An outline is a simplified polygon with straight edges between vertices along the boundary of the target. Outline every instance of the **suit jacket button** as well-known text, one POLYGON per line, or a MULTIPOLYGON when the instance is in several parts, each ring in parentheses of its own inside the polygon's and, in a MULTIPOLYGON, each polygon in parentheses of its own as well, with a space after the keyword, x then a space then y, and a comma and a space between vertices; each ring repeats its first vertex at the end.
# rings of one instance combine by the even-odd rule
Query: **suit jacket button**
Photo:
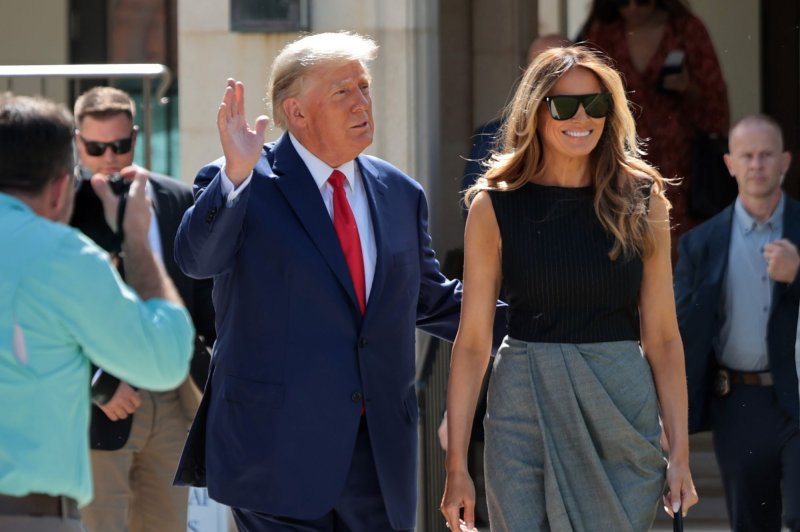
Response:
POLYGON ((352 393, 351 398, 352 402, 356 403, 360 403, 362 400, 362 395, 361 393, 356 391, 352 393))
POLYGON ((362 348, 367 346, 368 342, 366 338, 363 337, 359 339, 359 344, 357 345, 362 348))
POLYGON ((216 207, 212 207, 209 211, 205 220, 207 224, 211 224, 214 219, 217 211, 216 207))

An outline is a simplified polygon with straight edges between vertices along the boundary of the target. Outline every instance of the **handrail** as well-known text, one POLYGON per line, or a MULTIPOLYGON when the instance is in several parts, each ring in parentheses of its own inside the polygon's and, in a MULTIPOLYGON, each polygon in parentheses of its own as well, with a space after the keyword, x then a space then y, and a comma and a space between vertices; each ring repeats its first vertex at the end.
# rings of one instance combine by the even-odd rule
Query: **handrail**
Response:
POLYGON ((143 129, 146 138, 144 160, 145 167, 149 169, 152 165, 151 148, 152 137, 151 96, 151 83, 153 79, 159 79, 159 84, 156 90, 156 98, 159 103, 164 103, 167 91, 172 81, 172 74, 169 68, 164 65, 151 63, 132 63, 128 64, 68 64, 46 65, 0 65, 0 78, 23 78, 27 77, 46 78, 66 78, 71 79, 75 82, 80 79, 112 78, 141 79, 143 84, 143 129))

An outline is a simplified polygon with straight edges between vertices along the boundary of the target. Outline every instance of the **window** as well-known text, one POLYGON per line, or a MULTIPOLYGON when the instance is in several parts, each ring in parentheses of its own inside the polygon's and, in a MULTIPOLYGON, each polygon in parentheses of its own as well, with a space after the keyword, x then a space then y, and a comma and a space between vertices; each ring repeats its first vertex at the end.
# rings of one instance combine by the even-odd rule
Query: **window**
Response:
POLYGON ((309 28, 308 19, 308 0, 231 0, 231 30, 238 32, 290 32, 306 30, 309 28))

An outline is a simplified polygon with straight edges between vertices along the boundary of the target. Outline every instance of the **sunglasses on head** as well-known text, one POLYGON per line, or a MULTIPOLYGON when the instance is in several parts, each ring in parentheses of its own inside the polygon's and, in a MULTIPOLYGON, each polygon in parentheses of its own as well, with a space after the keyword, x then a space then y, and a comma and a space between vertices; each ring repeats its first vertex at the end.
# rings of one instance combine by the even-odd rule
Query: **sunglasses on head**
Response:
POLYGON ((114 154, 125 154, 131 151, 136 132, 136 128, 134 128, 130 136, 126 138, 120 139, 110 142, 100 142, 87 140, 82 135, 80 137, 88 155, 95 157, 103 155, 108 147, 110 148, 114 154))
POLYGON ((614 0, 615 5, 618 7, 627 7, 632 1, 638 6, 645 6, 650 4, 654 0, 614 0))
POLYGON ((594 118, 603 118, 607 116, 611 109, 613 104, 611 96, 609 92, 581 95, 558 95, 545 97, 544 101, 547 105, 553 119, 561 121, 570 119, 575 116, 580 105, 583 105, 585 111, 588 116, 594 118))

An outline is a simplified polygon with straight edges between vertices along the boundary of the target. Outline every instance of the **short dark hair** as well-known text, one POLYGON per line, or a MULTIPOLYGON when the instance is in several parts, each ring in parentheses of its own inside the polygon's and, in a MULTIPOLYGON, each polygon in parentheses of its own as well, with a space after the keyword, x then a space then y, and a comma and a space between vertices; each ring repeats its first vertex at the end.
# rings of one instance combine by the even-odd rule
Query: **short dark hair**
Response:
POLYGON ((74 167, 74 151, 73 147, 74 129, 71 113, 62 105, 40 97, 15 96, 7 94, 0 96, 0 190, 21 192, 31 194, 38 194, 53 180, 67 172, 72 172, 74 167))
POLYGON ((83 93, 76 101, 74 107, 74 112, 76 123, 78 127, 86 116, 90 116, 97 119, 104 119, 112 117, 118 114, 125 114, 132 122, 135 117, 135 105, 133 100, 128 93, 115 87, 103 86, 96 86, 83 93))

